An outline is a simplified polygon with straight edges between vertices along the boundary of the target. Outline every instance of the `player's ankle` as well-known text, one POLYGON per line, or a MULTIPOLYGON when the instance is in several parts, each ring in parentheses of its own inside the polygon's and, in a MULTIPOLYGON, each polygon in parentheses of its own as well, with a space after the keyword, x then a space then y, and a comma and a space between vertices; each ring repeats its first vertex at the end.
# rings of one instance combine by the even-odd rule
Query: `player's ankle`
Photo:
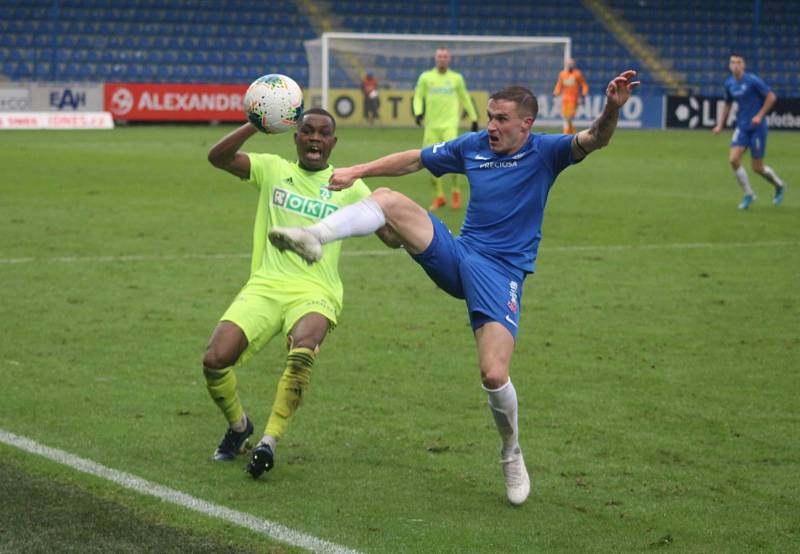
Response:
POLYGON ((231 429, 238 433, 245 431, 247 424, 247 417, 244 413, 240 419, 240 420, 230 424, 231 429))

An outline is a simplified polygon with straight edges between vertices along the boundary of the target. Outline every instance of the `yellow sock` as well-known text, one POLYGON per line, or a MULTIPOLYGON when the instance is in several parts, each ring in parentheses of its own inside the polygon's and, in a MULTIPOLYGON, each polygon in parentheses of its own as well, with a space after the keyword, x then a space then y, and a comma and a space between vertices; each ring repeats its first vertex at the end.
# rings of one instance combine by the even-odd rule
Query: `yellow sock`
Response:
POLYGON ((444 190, 441 178, 432 177, 432 183, 435 189, 436 197, 444 197, 444 190))
POLYGON ((233 367, 218 370, 204 368, 204 373, 207 384, 207 388, 212 399, 217 405, 223 413, 230 424, 236 423, 242 420, 244 413, 237 391, 237 379, 233 367))
POLYGON ((265 430, 265 435, 279 439, 285 431, 291 418, 301 403, 303 394, 309 383, 312 369, 315 359, 315 354, 313 350, 301 347, 291 349, 287 356, 287 365, 278 383, 276 397, 265 430))

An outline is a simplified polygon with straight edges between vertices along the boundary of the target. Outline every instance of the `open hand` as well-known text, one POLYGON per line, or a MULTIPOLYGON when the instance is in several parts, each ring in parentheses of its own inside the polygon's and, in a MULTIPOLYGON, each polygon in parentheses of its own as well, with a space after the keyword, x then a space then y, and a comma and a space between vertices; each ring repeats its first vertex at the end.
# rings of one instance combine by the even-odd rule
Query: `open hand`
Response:
POLYGON ((631 95, 632 91, 640 85, 640 81, 631 81, 636 75, 636 71, 632 70, 628 70, 615 77, 609 84, 606 91, 606 95, 608 102, 619 107, 625 104, 631 95))

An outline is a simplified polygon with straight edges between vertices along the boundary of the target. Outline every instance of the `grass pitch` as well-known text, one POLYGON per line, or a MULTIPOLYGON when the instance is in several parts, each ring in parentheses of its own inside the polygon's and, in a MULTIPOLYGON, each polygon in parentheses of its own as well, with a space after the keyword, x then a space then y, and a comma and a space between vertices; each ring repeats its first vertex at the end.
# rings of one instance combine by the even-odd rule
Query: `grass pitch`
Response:
MULTIPOLYGON (((522 301, 522 324, 511 372, 520 397, 521 440, 533 481, 532 498, 518 510, 505 502, 495 431, 479 383, 476 353, 463 304, 437 290, 411 260, 370 238, 348 241, 341 263, 346 299, 340 325, 324 344, 306 401, 278 450, 278 466, 258 483, 241 471, 246 460, 225 466, 208 460, 226 425, 206 393, 200 367, 202 352, 216 321, 247 277, 256 192, 206 163, 206 152, 228 127, 134 127, 105 132, 8 132, 0 134, 0 315, 2 319, 0 428, 227 507, 365 552, 637 552, 667 548, 688 552, 794 551, 800 549, 800 414, 798 410, 800 351, 800 226, 800 165, 794 155, 798 134, 771 132, 767 160, 790 185, 784 206, 770 206, 771 186, 751 176, 760 198, 746 214, 735 210, 741 193, 727 164, 727 139, 700 132, 619 131, 609 147, 562 174, 551 194, 536 274, 526 281, 522 301)), ((293 552, 297 550, 0 445, 1 551, 172 551, 293 552)), ((265 422, 285 353, 278 339, 239 373, 242 400, 260 429, 265 422)), ((342 166, 418 145, 419 130, 342 130, 332 162, 342 166)), ((399 179, 373 179, 369 186, 393 185, 427 206, 431 196, 424 172, 399 179)), ((246 148, 294 157, 290 136, 258 136, 246 148)), ((442 216, 455 232, 464 213, 445 211, 442 216)))

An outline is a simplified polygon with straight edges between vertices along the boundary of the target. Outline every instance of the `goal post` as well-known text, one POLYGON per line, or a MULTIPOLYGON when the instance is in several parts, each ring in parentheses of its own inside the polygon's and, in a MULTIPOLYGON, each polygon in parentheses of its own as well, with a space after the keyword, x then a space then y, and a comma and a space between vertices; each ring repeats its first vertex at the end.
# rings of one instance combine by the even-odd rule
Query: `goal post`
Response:
POLYGON ((404 34, 325 32, 320 38, 306 41, 305 45, 309 67, 309 88, 320 90, 322 107, 329 109, 329 91, 333 88, 358 88, 365 72, 372 71, 379 80, 381 87, 399 90, 413 90, 420 72, 433 67, 436 47, 448 47, 452 56, 452 68, 462 74, 470 91, 482 90, 491 93, 510 85, 525 85, 537 95, 547 93, 552 90, 566 59, 571 56, 571 37, 534 37, 516 36, 404 34))

